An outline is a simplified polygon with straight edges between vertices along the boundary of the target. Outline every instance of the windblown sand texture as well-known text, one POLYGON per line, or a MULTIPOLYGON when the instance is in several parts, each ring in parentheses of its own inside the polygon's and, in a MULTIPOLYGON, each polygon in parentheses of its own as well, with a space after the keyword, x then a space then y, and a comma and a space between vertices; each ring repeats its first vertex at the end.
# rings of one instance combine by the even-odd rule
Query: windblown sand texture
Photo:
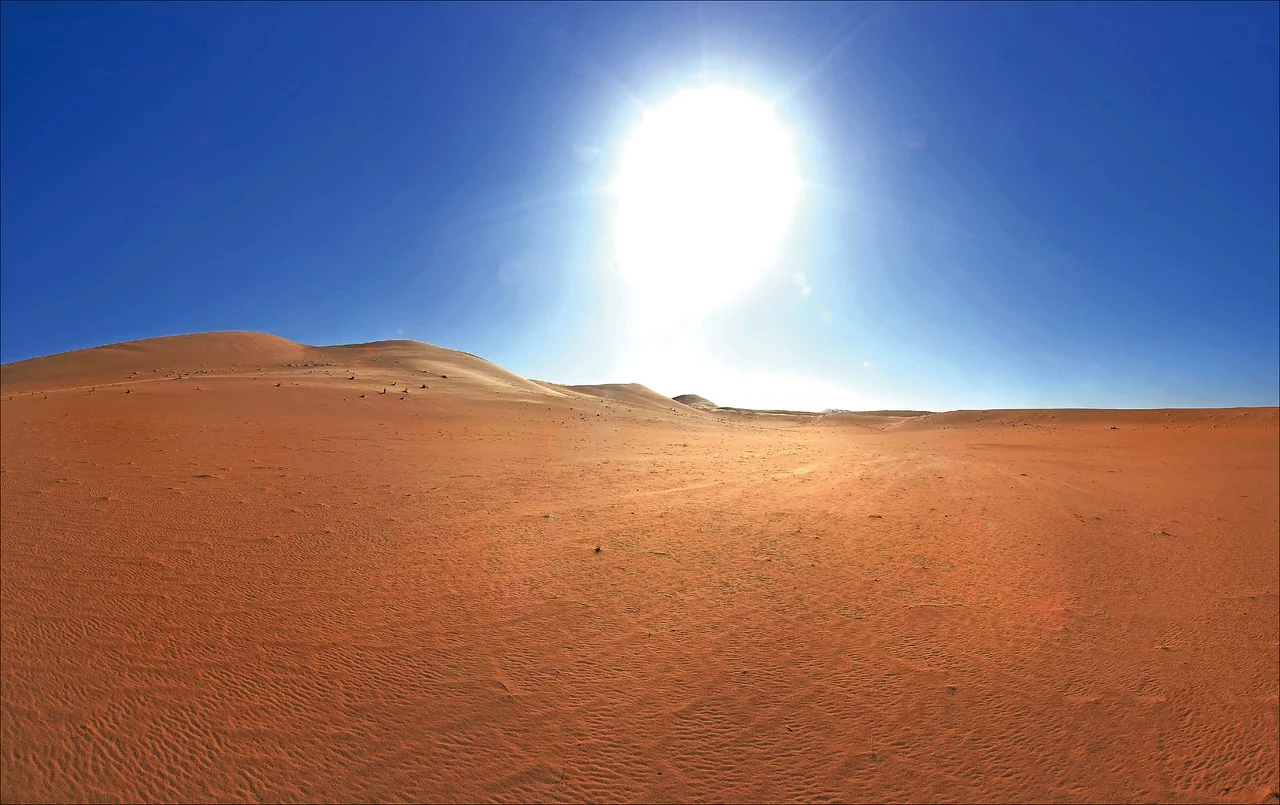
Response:
POLYGON ((264 334, 220 333, 135 342, 6 365, 0 373, 0 579, 2 674, 0 797, 5 801, 1064 801, 1279 802, 1280 454, 1276 409, 765 415, 679 403, 640 386, 562 386, 522 379, 476 357, 407 341, 312 349, 264 334))

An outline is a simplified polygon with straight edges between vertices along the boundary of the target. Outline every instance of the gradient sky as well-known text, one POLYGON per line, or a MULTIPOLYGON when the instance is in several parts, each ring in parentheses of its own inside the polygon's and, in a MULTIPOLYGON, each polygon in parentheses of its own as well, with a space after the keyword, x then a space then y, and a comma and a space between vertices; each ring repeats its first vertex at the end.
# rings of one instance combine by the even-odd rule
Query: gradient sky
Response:
POLYGON ((407 337, 478 354, 522 375, 565 383, 637 381, 670 395, 694 391, 725 405, 858 408, 1127 407, 1274 405, 1280 400, 1280 5, 1274 3, 766 4, 72 4, 4 2, 0 15, 0 359, 6 361, 135 338, 209 330, 262 330, 314 345, 407 337), (792 135, 802 189, 785 250, 752 292, 691 325, 697 344, 642 376, 627 376, 628 304, 612 255, 613 182, 622 147, 644 113, 682 86, 732 86, 769 101, 792 135))

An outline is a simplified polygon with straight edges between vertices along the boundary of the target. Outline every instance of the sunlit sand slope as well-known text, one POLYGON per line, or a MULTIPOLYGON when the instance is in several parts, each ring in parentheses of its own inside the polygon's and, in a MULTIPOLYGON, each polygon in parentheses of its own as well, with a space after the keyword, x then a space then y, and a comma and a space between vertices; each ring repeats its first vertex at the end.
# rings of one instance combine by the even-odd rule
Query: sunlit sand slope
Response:
POLYGON ((319 349, 248 333, 138 342, 6 366, 0 372, 0 799, 7 801, 1012 801, 1277 802, 1280 673, 1280 480, 1276 409, 1181 412, 961 412, 920 417, 853 415, 780 420, 700 412, 634 386, 571 388, 528 382, 476 357, 406 341, 319 349))

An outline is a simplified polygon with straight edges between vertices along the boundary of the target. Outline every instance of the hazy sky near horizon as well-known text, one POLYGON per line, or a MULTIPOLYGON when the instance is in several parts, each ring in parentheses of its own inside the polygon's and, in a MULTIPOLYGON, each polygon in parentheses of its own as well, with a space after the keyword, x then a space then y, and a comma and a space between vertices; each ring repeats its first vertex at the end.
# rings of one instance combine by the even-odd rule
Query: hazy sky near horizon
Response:
POLYGON ((1280 390, 1280 3, 597 4, 4 3, 0 9, 0 360, 12 360, 136 338, 210 330, 259 330, 315 345, 407 337, 478 354, 522 375, 564 383, 641 382, 665 394, 698 393, 726 405, 815 408, 1158 407, 1278 404, 1280 390), (781 245, 748 289, 705 310, 691 306, 711 285, 675 270, 654 285, 684 318, 657 336, 620 269, 617 178, 641 123, 684 88, 725 87, 765 102, 789 143, 799 186, 781 245))

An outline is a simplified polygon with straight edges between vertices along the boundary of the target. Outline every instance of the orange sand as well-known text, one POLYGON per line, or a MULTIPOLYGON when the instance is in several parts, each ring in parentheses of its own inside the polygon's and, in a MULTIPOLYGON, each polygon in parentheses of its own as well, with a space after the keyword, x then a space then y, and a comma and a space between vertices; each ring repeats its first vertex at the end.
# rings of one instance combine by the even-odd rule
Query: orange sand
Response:
POLYGON ((0 796, 4 801, 234 800, 1167 801, 1279 801, 1280 457, 1276 408, 1193 411, 991 411, 922 416, 767 416, 696 410, 637 387, 563 387, 524 380, 471 356, 408 342, 316 349, 253 334, 215 334, 128 344, 8 365, 0 372, 2 676, 0 796))

